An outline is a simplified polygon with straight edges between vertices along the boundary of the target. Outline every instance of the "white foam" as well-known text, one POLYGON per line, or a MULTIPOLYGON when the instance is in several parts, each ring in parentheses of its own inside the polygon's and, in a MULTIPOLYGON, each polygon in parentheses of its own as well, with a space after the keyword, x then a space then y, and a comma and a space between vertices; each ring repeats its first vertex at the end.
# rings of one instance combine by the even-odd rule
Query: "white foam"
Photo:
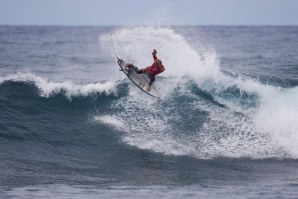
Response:
POLYGON ((41 96, 45 97, 49 97, 62 91, 64 92, 66 96, 70 98, 76 96, 87 96, 93 93, 105 93, 108 95, 113 94, 117 95, 117 91, 116 86, 117 86, 116 82, 93 83, 83 84, 76 84, 70 81, 56 82, 50 81, 31 73, 18 73, 16 74, 12 74, 4 77, 0 77, 0 84, 7 81, 21 82, 25 82, 32 83, 39 89, 40 93, 41 96))
MULTIPOLYGON (((222 85, 226 85, 221 89, 230 87, 233 85, 235 85, 242 90, 246 92, 256 94, 259 98, 259 104, 252 111, 248 116, 252 119, 253 123, 251 124, 254 128, 255 131, 265 134, 269 135, 276 147, 282 147, 288 153, 290 157, 298 158, 298 91, 298 87, 292 88, 283 88, 271 85, 265 85, 255 80, 238 78, 239 79, 229 79, 229 82, 226 78, 222 83, 222 85)), ((240 107, 239 106, 233 109, 239 111, 240 107)))
POLYGON ((298 158, 298 95, 298 87, 285 89, 279 89, 271 87, 271 89, 268 88, 266 94, 262 94, 262 101, 256 115, 255 120, 256 127, 261 131, 270 133, 277 143, 288 150, 293 157, 298 158))
POLYGON ((98 122, 112 126, 119 130, 125 130, 126 128, 124 121, 120 118, 114 115, 97 115, 99 116, 95 116, 94 119, 97 123, 98 122))

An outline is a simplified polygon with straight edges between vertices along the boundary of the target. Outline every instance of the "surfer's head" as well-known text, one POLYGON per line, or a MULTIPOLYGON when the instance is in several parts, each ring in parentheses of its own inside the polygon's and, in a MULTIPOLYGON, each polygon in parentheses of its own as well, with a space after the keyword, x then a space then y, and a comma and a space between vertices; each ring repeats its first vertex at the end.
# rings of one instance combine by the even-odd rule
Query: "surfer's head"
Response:
POLYGON ((162 65, 162 61, 159 59, 155 59, 154 62, 157 67, 161 67, 162 65))

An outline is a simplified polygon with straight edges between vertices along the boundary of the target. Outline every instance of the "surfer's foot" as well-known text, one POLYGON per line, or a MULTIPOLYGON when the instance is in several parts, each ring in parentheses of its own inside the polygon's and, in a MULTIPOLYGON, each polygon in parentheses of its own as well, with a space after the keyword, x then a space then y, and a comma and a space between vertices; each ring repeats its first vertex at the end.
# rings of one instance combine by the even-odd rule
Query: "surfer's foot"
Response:
POLYGON ((145 91, 150 92, 151 88, 151 86, 148 86, 147 90, 145 91))

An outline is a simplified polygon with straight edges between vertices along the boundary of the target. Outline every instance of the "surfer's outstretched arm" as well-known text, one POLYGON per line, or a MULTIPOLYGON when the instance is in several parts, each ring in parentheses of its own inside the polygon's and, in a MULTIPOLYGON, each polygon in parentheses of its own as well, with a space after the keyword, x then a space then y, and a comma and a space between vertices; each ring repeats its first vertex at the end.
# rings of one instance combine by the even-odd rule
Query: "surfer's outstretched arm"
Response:
POLYGON ((153 49, 152 55, 154 60, 158 59, 157 58, 156 53, 157 55, 157 53, 156 49, 153 49))

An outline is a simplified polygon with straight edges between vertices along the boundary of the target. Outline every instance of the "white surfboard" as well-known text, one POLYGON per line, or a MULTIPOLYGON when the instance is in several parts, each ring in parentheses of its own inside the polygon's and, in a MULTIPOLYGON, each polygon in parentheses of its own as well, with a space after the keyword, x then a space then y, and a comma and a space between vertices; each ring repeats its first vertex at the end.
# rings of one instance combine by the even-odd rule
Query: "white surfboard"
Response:
POLYGON ((149 78, 146 74, 137 74, 136 70, 138 69, 135 66, 126 68, 125 65, 128 63, 121 59, 120 60, 117 56, 119 66, 121 67, 120 71, 124 72, 129 79, 138 87, 143 91, 148 94, 154 97, 158 97, 157 89, 154 86, 154 82, 151 86, 150 92, 147 91, 147 90, 149 86, 150 79, 149 78))

